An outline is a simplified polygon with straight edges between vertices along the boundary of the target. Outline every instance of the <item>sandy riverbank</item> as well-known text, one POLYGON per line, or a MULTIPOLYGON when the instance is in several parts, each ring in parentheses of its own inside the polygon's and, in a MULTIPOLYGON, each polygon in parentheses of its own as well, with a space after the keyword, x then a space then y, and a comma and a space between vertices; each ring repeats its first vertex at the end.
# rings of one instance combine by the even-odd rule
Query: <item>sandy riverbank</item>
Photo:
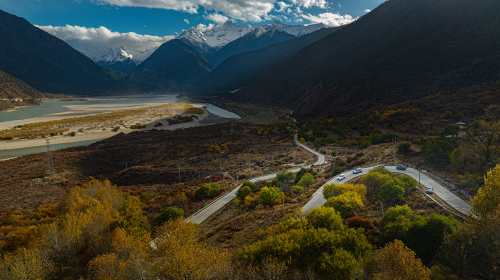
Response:
MULTIPOLYGON (((0 150, 8 150, 33 147, 46 145, 46 140, 49 139, 51 144, 61 144, 88 141, 105 139, 113 136, 119 133, 129 133, 135 131, 143 131, 152 129, 165 130, 174 130, 180 128, 186 128, 210 124, 214 123, 213 120, 217 120, 216 122, 226 121, 227 119, 221 118, 208 112, 204 106, 198 105, 204 110, 203 114, 197 115, 198 119, 195 118, 192 122, 183 123, 170 125, 167 120, 173 116, 163 117, 144 117, 138 116, 131 117, 119 125, 115 125, 104 127, 102 126, 98 128, 82 126, 75 127, 64 133, 64 135, 50 136, 46 138, 30 139, 23 139, 4 141, 0 141, 0 150), (131 129, 130 126, 138 123, 147 124, 146 128, 142 129, 131 129), (155 123, 162 123, 162 126, 155 127, 155 123), (66 135, 71 132, 75 132, 75 136, 66 135), (116 126, 121 128, 117 131, 113 131, 116 126)), ((40 121, 60 119, 62 118, 49 117, 37 118, 40 121)), ((194 114, 181 114, 178 116, 191 116, 194 114)), ((26 123, 21 120, 16 122, 26 123)))

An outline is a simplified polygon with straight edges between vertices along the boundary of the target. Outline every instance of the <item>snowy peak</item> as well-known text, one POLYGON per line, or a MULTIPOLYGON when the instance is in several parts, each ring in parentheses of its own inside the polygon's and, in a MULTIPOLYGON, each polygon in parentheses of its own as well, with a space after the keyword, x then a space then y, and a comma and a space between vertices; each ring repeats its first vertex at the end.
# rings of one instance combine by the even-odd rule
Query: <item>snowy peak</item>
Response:
POLYGON ((318 30, 327 27, 322 23, 308 25, 302 26, 304 25, 290 25, 284 24, 276 20, 277 21, 274 21, 272 25, 277 27, 286 32, 290 34, 298 37, 314 32, 318 30))
POLYGON ((143 51, 126 50, 124 47, 120 47, 116 48, 108 48, 103 52, 95 52, 87 51, 83 53, 96 62, 123 62, 127 60, 131 60, 138 65, 153 53, 156 49, 151 49, 143 51))
POLYGON ((255 28, 249 25, 241 26, 235 25, 231 20, 227 20, 224 24, 216 26, 209 30, 202 32, 192 27, 188 30, 185 31, 176 38, 179 39, 184 39, 188 41, 195 46, 203 48, 202 44, 206 44, 212 48, 219 49, 224 46, 233 41, 245 35, 249 32, 255 28))
POLYGON ((287 25, 275 20, 272 24, 267 24, 260 26, 251 26, 249 25, 239 26, 235 24, 230 20, 228 20, 223 24, 212 28, 203 32, 196 29, 197 28, 192 27, 176 37, 178 39, 184 39, 186 40, 196 47, 204 49, 208 46, 216 50, 221 48, 231 42, 242 37, 251 32, 253 32, 254 37, 259 37, 263 34, 269 33, 271 37, 276 31, 283 31, 289 34, 299 37, 313 32, 325 27, 322 23, 304 26, 300 25, 287 25))
POLYGON ((275 32, 283 32, 283 30, 279 27, 278 26, 273 24, 274 25, 264 24, 266 25, 256 27, 254 30, 249 33, 249 36, 251 36, 255 38, 258 38, 264 35, 270 37, 272 37, 273 36, 275 32))

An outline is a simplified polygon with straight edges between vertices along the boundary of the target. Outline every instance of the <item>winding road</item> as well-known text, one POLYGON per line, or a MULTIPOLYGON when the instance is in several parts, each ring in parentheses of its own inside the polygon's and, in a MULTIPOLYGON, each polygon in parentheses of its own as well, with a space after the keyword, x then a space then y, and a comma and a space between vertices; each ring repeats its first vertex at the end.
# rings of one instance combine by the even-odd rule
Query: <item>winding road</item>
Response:
MULTIPOLYGON (((432 187, 436 195, 460 213, 467 215, 471 211, 472 206, 432 179, 421 172, 420 177, 420 183, 426 187, 432 187)), ((241 186, 241 185, 232 191, 218 198, 186 219, 186 221, 199 224, 236 197, 236 192, 241 186)), ((324 185, 334 182, 337 182, 335 177, 326 183, 314 193, 310 201, 301 209, 305 212, 309 211, 316 206, 321 206, 326 202, 322 194, 322 190, 324 185)), ((289 170, 291 172, 297 173, 302 168, 308 168, 314 165, 319 165, 325 163, 325 159, 323 155, 306 146, 299 141, 297 135, 295 135, 295 142, 302 148, 318 156, 317 162, 313 164, 289 170)), ((409 175, 419 181, 419 171, 410 167, 406 170, 397 170, 395 166, 385 166, 390 171, 396 173, 400 173, 409 175)), ((356 177, 361 176, 373 168, 374 167, 364 167, 362 173, 354 174, 350 170, 344 173, 346 177, 342 182, 347 181, 356 177)), ((254 182, 275 178, 277 173, 251 178, 249 181, 254 182)))

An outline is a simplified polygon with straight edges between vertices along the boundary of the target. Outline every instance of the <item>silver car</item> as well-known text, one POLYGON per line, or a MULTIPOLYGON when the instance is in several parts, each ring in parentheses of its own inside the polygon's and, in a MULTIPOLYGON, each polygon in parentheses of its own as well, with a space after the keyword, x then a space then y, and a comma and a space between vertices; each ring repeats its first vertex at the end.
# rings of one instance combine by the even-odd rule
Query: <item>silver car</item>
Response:
POLYGON ((345 179, 345 175, 344 174, 340 174, 337 178, 338 181, 340 181, 344 179, 345 179))
POLYGON ((362 169, 360 168, 358 168, 354 170, 353 173, 353 174, 357 174, 362 172, 362 169))

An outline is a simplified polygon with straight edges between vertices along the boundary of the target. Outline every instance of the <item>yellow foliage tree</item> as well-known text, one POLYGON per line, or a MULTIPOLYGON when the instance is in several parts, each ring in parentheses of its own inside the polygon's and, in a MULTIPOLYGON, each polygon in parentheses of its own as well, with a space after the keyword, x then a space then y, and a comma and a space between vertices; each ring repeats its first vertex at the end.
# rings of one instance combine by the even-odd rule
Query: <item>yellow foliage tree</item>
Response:
POLYGON ((485 220, 494 213, 496 209, 500 207, 500 166, 497 165, 496 167, 489 171, 485 177, 484 182, 485 180, 484 186, 480 188, 475 196, 471 201, 471 205, 473 206, 472 213, 473 217, 472 217, 471 221, 475 221, 477 219, 481 220, 485 220))
POLYGON ((430 279, 426 268, 422 263, 422 262, 411 249, 407 248, 401 241, 397 240, 388 244, 377 252, 373 260, 370 264, 368 270, 368 274, 371 275, 371 279, 384 280, 426 280, 430 279))
POLYGON ((215 278, 229 267, 230 254, 228 252, 216 249, 203 242, 198 241, 198 233, 196 228, 192 223, 187 223, 182 219, 166 221, 158 231, 158 236, 153 243, 153 255, 155 271, 160 279, 210 279, 215 278))
POLYGON ((52 268, 51 264, 46 262, 38 250, 30 250, 25 248, 21 248, 13 253, 5 254, 0 260, 0 279, 45 279, 52 268))

